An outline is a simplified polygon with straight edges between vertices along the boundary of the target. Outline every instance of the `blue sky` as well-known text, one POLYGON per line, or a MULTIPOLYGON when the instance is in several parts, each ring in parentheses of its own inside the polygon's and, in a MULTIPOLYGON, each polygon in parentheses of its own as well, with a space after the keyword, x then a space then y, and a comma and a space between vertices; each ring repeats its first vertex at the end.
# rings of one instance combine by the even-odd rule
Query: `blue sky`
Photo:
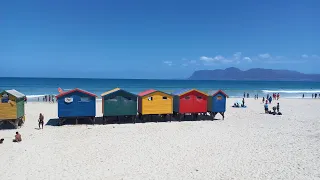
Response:
POLYGON ((141 0, 130 1, 118 0, 57 0, 53 1, 39 0, 31 0, 25 1, 12 0, 2 2, 0 8, 0 61, 3 65, 0 76, 63 77, 135 78, 184 78, 190 76, 194 70, 236 67, 244 70, 255 67, 296 70, 307 73, 320 73, 320 2, 315 0, 265 1, 248 0, 244 1, 183 1, 163 0, 159 1, 141 0))

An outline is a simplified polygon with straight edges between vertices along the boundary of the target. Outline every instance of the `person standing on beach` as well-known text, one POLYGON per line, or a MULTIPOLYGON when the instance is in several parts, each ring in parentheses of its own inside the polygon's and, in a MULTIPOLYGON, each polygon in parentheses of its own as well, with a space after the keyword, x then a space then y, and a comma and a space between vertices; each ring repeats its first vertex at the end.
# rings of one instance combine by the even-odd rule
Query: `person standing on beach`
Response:
POLYGON ((44 119, 44 117, 42 113, 40 113, 38 121, 39 130, 41 125, 42 129, 43 129, 44 119))
POLYGON ((304 94, 303 93, 302 98, 304 98, 304 94))
POLYGON ((312 98, 314 98, 314 94, 312 94, 312 98))
POLYGON ((317 93, 315 93, 315 98, 317 98, 317 93))
POLYGON ((246 97, 246 93, 244 91, 243 97, 245 98, 246 97))
POLYGON ((262 101, 263 104, 265 100, 265 99, 263 96, 262 101))
POLYGON ((280 96, 279 92, 277 95, 277 100, 279 100, 280 96))
POLYGON ((279 103, 277 103, 277 107, 276 108, 278 113, 279 113, 280 107, 279 103))

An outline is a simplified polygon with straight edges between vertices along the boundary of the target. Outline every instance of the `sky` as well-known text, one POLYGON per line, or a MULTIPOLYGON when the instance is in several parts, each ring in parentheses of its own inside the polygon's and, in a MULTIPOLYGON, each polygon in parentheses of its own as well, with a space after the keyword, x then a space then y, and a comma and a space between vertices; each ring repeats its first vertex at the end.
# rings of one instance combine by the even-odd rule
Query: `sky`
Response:
POLYGON ((230 67, 235 67, 245 70, 252 68, 266 68, 295 70, 306 73, 320 73, 320 1, 300 0, 280 0, 258 1, 254 0, 238 1, 209 1, 199 0, 195 1, 165 0, 158 1, 144 0, 57 0, 53 1, 45 0, 12 0, 1 2, 0 11, 0 49, 1 77, 76 77, 99 78, 138 78, 173 79, 187 78, 196 70, 218 69, 230 67))

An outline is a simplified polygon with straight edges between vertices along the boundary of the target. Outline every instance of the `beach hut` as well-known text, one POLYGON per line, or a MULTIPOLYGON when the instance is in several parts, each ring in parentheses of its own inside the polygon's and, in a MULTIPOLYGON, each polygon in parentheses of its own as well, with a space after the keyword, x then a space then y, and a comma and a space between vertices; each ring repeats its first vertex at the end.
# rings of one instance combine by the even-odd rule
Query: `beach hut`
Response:
POLYGON ((196 117, 199 113, 206 113, 207 111, 207 101, 208 95, 205 93, 195 89, 181 89, 183 90, 179 90, 172 93, 174 95, 173 104, 173 110, 175 115, 180 115, 179 119, 181 119, 181 115, 190 114, 191 114, 196 117))
POLYGON ((102 99, 102 106, 103 118, 104 122, 106 122, 108 117, 116 116, 119 121, 119 116, 129 116, 132 118, 133 122, 135 122, 135 118, 137 114, 137 95, 131 93, 119 88, 114 89, 106 92, 102 94, 101 93, 102 99))
POLYGON ((65 120, 70 119, 74 119, 76 120, 76 124, 78 123, 78 119, 87 118, 89 118, 94 124, 96 113, 96 97, 98 97, 94 94, 81 89, 76 88, 76 89, 71 90, 63 92, 62 92, 56 96, 56 97, 58 104, 58 116, 60 120, 60 126, 65 120))
POLYGON ((141 118, 141 116, 148 115, 165 115, 169 114, 171 120, 171 116, 173 113, 173 96, 169 94, 157 90, 151 89, 142 92, 138 94, 138 106, 139 118, 141 118))
POLYGON ((25 107, 24 109, 25 101, 25 95, 21 93, 16 90, 12 89, 13 90, 6 90, 1 92, 0 95, 0 125, 4 123, 6 121, 12 124, 16 128, 17 128, 23 124, 25 120, 25 107))
POLYGON ((212 118, 214 118, 216 114, 220 113, 224 120, 224 113, 226 110, 226 100, 228 97, 228 95, 224 92, 221 90, 219 90, 215 92, 210 92, 209 95, 208 100, 208 104, 207 108, 209 113, 211 114, 212 118))

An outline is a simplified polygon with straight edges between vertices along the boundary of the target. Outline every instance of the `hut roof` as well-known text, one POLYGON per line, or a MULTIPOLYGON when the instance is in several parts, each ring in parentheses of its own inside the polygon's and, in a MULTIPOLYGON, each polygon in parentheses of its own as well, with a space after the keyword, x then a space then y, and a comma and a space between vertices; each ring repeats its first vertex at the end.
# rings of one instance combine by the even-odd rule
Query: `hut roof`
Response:
POLYGON ((169 94, 164 92, 152 89, 150 89, 139 93, 138 96, 145 96, 154 92, 160 92, 166 94, 170 96, 173 96, 169 94))
POLYGON ((115 88, 113 89, 108 91, 103 93, 104 94, 101 94, 102 97, 106 95, 110 94, 114 92, 116 92, 122 89, 118 88, 115 88))
POLYGON ((110 94, 118 91, 125 91, 127 93, 131 94, 135 96, 138 96, 134 94, 119 88, 114 88, 116 89, 113 89, 109 91, 105 92, 102 94, 101 95, 102 97, 110 94))
POLYGON ((21 93, 14 89, 10 89, 12 90, 7 90, 3 91, 17 98, 21 98, 26 96, 25 95, 21 93))
POLYGON ((182 96, 183 95, 192 91, 194 91, 198 92, 207 96, 207 94, 203 92, 196 89, 180 89, 182 90, 178 90, 172 93, 174 95, 182 96))
POLYGON ((214 96, 218 94, 219 93, 220 93, 227 97, 228 99, 229 97, 226 93, 221 90, 219 90, 215 92, 214 91, 210 91, 210 93, 208 93, 213 95, 211 96, 214 96), (214 93, 213 94, 213 92, 214 92, 214 93))
POLYGON ((69 94, 75 92, 80 92, 86 94, 90 96, 97 97, 96 95, 87 91, 77 88, 70 90, 59 94, 55 97, 58 98, 60 98, 61 97, 69 94))

